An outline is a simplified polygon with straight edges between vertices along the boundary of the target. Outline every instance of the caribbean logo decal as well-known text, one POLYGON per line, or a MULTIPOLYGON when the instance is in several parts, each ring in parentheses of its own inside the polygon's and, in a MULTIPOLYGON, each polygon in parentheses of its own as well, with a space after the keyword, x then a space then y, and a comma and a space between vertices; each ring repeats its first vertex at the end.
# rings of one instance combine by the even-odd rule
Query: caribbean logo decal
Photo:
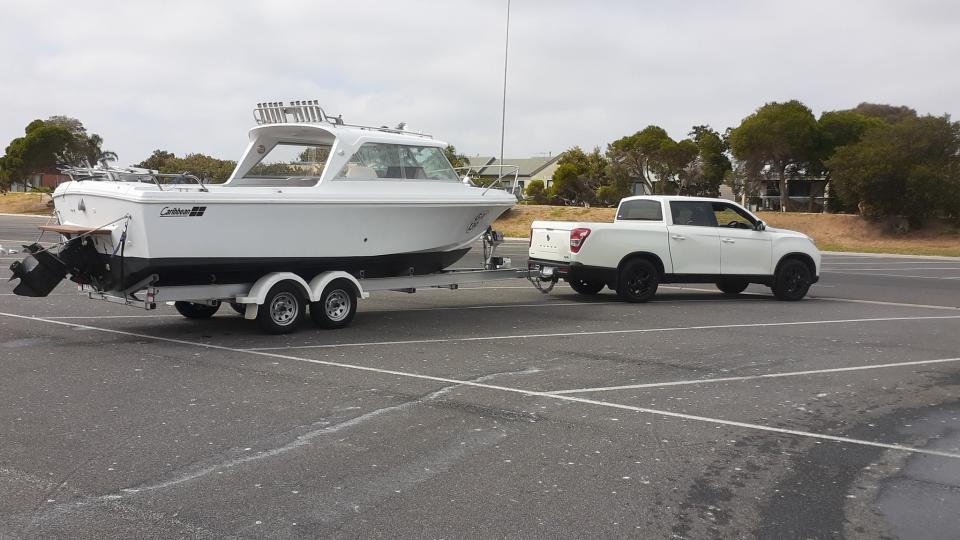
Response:
POLYGON ((165 207, 160 211, 160 217, 199 217, 203 216, 207 206, 195 206, 191 208, 165 207))

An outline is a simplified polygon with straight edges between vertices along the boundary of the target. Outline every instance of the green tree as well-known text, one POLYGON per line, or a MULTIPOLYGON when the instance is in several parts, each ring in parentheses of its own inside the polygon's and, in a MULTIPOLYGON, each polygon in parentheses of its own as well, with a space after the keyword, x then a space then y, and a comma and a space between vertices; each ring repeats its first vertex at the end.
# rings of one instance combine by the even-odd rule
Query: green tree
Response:
POLYGON ((469 166, 469 161, 464 155, 457 152, 455 146, 448 144, 443 150, 444 153, 448 160, 455 169, 469 166))
POLYGON ((547 204, 550 202, 549 197, 549 193, 542 180, 534 179, 529 182, 525 188, 524 193, 527 198, 534 204, 547 204))
POLYGON ((726 154, 728 148, 725 140, 719 133, 706 125, 694 126, 689 134, 696 148, 697 153, 688 173, 683 193, 696 196, 718 197, 720 193, 720 186, 732 169, 731 163, 726 154))
MULTIPOLYGON (((811 170, 820 170, 829 184, 831 180, 830 170, 823 163, 835 154, 838 148, 858 142, 868 130, 887 126, 888 122, 876 116, 867 116, 849 109, 839 111, 829 111, 822 113, 818 121, 820 133, 820 148, 818 158, 815 163, 811 163, 811 170)), ((840 191, 831 188, 831 195, 829 203, 831 211, 855 211, 858 201, 845 199, 840 191)))
POLYGON ((552 178, 554 195, 566 205, 590 205, 596 203, 597 190, 607 184, 607 162, 598 147, 588 154, 579 147, 574 147, 562 153, 557 161, 558 165, 552 178))
MULTIPOLYGON (((229 178, 236 166, 236 162, 231 160, 221 160, 199 153, 189 154, 182 158, 177 158, 173 153, 162 150, 155 150, 149 157, 135 166, 155 170, 162 173, 176 174, 185 173, 196 175, 205 182, 220 183, 229 178)), ((274 164, 280 166, 275 170, 271 169, 269 172, 257 171, 261 174, 293 174, 299 171, 287 164, 274 164)))
POLYGON ((619 180, 626 177, 642 181, 656 193, 672 194, 681 191, 690 170, 691 163, 699 153, 694 141, 687 139, 675 142, 662 127, 651 125, 634 134, 623 137, 613 142, 608 146, 607 155, 611 165, 610 176, 619 180))
POLYGON ((906 106, 896 106, 885 104, 879 104, 863 102, 849 111, 865 116, 882 120, 887 123, 896 123, 911 118, 916 118, 917 114, 915 110, 906 106))
POLYGON ((148 169, 158 171, 171 161, 176 159, 176 157, 173 153, 158 149, 157 149, 146 159, 134 166, 148 169))
POLYGON ((778 178, 781 209, 787 209, 789 205, 788 190, 788 169, 803 170, 813 161, 817 159, 820 146, 818 124, 810 109, 798 101, 792 100, 784 103, 772 102, 760 107, 756 112, 742 120, 741 124, 730 132, 728 140, 734 157, 742 161, 750 162, 747 168, 753 170, 760 170, 766 166, 778 178))
POLYGON ((116 153, 102 150, 102 138, 95 134, 88 134, 86 129, 78 119, 63 116, 53 116, 46 120, 34 120, 26 126, 24 136, 12 140, 6 149, 4 156, 0 158, 0 184, 6 186, 15 181, 21 181, 35 173, 49 171, 59 167, 92 164, 102 159, 116 159, 116 153))
POLYGON ((913 225, 921 225, 924 219, 932 215, 960 216, 960 123, 952 122, 947 115, 940 117, 927 116, 907 119, 888 126, 867 130, 858 142, 838 148, 825 165, 830 169, 835 187, 845 199, 858 201, 865 214, 876 216, 906 216, 913 225))

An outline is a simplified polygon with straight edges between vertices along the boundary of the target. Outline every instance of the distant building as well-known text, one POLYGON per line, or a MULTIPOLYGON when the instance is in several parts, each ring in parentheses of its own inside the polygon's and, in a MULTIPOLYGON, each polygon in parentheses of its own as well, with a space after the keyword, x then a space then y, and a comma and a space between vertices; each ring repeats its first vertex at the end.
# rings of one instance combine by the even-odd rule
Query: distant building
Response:
POLYGON ((61 183, 68 181, 69 177, 56 172, 42 172, 32 174, 25 179, 20 181, 15 181, 10 184, 10 192, 22 192, 33 191, 40 188, 48 188, 53 190, 61 183))
MULTIPOLYGON (((788 172, 787 189, 787 194, 793 208, 801 207, 816 212, 822 211, 828 197, 827 192, 827 178, 820 176, 810 176, 788 172)), ((780 189, 779 180, 775 174, 765 174, 761 180, 758 195, 760 202, 760 210, 772 210, 777 211, 781 210, 780 189)))
POLYGON ((531 180, 541 180, 546 187, 550 184, 554 172, 557 168, 560 155, 553 156, 524 158, 507 158, 502 161, 492 156, 479 156, 467 158, 470 168, 470 176, 479 179, 484 182, 494 181, 503 176, 504 188, 509 181, 511 191, 520 195, 531 180), (514 166, 518 168, 516 180, 513 173, 514 166))

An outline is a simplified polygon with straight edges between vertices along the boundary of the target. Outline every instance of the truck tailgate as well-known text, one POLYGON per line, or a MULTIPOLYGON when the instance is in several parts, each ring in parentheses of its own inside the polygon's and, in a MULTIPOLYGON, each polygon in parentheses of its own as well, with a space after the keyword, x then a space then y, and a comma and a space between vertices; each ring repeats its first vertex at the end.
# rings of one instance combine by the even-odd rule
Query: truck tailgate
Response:
POLYGON ((575 222, 539 222, 535 221, 532 225, 531 232, 531 241, 529 251, 529 258, 556 261, 570 261, 569 240, 569 231, 575 227, 575 222))

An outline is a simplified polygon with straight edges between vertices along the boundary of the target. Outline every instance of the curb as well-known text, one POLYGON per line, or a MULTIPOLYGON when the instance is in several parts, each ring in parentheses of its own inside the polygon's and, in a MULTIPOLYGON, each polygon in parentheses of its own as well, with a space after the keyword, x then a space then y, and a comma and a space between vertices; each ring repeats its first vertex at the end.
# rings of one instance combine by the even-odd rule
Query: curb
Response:
POLYGON ((53 217, 53 214, 46 215, 38 214, 22 214, 4 213, 0 213, 0 216, 7 217, 29 217, 48 218, 53 217))

